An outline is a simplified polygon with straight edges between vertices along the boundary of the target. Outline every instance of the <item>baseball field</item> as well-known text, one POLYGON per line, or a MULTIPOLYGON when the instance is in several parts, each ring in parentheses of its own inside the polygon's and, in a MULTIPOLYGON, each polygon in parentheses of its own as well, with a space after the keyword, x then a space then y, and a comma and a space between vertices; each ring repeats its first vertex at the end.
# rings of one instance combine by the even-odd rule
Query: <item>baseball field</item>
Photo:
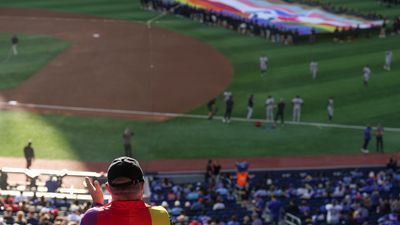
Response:
MULTIPOLYGON (((107 161, 123 153, 122 132, 127 126, 135 132, 133 144, 135 157, 142 160, 228 158, 278 156, 345 155, 361 154, 362 128, 368 124, 374 126, 380 123, 385 127, 385 151, 392 154, 400 149, 400 65, 400 35, 389 35, 383 40, 376 36, 343 43, 325 41, 314 44, 303 43, 295 46, 288 46, 271 43, 258 37, 246 36, 219 27, 209 26, 171 15, 166 15, 153 20, 161 14, 142 10, 139 1, 117 0, 38 0, 2 0, 0 4, 0 100, 4 103, 0 112, 0 156, 21 157, 24 144, 31 138, 38 158, 49 159, 67 159, 85 161, 107 161), (217 95, 218 117, 223 114, 223 100, 222 93, 226 90, 232 91, 235 101, 233 113, 234 118, 245 118, 248 95, 255 94, 255 119, 265 120, 264 100, 270 95, 287 100, 286 119, 290 122, 292 109, 289 103, 294 96, 300 95, 304 101, 301 124, 289 124, 272 129, 268 123, 257 129, 252 121, 235 120, 229 124, 222 123, 220 119, 208 120, 202 117, 207 114, 206 102, 217 95), (269 69, 265 77, 260 77, 258 59, 263 53, 269 57, 269 69), (331 96, 335 98, 335 116, 332 122, 328 121, 326 109, 327 98, 331 96), (15 32, 20 39, 18 56, 10 56, 10 37, 15 32), (383 69, 385 50, 393 50, 393 65, 390 73, 383 69), (317 80, 311 80, 308 64, 313 58, 320 63, 317 80), (371 65, 372 75, 367 89, 362 82, 362 67, 367 64, 371 65), (26 104, 19 107, 4 104, 12 100, 26 104), (166 112, 186 115, 169 117, 166 112), (152 27, 148 28, 145 23, 152 19, 152 27), (98 32, 100 37, 93 37, 98 32)), ((399 15, 399 9, 386 7, 373 0, 336 0, 331 2, 367 12, 375 11, 391 18, 399 15)), ((370 143, 373 151, 375 142, 370 143)))

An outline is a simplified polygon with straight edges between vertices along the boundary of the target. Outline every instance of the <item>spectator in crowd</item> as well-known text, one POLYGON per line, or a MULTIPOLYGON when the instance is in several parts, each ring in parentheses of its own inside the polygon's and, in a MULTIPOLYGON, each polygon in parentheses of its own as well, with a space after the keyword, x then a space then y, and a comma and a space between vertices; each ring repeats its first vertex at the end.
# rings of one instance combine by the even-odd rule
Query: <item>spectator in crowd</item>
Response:
POLYGON ((113 160, 110 165, 107 173, 108 183, 106 183, 106 187, 112 197, 112 201, 104 206, 104 197, 100 185, 98 181, 91 182, 87 177, 85 181, 95 206, 85 213, 81 221, 81 225, 94 224, 99 224, 99 218, 101 218, 101 223, 108 224, 123 224, 125 225, 134 224, 139 220, 151 224, 159 224, 161 225, 170 224, 168 212, 164 208, 157 206, 150 206, 144 203, 143 199, 144 187, 144 179, 143 172, 139 164, 135 159, 128 157, 121 157, 113 160))
POLYGON ((281 220, 283 207, 282 203, 274 196, 273 197, 272 195, 271 200, 268 204, 268 207, 272 216, 272 220, 274 224, 275 225, 279 225, 281 220))
POLYGON ((333 200, 332 203, 330 203, 325 206, 327 213, 327 215, 326 220, 327 224, 339 224, 341 215, 342 207, 343 206, 338 205, 336 200, 333 200))
POLYGON ((177 200, 174 202, 174 206, 169 212, 171 215, 176 216, 180 215, 183 211, 183 207, 182 209, 181 204, 179 200, 177 200))
POLYGON ((396 171, 397 169, 397 160, 395 158, 391 157, 388 162, 386 166, 388 168, 386 169, 391 169, 392 171, 396 171))
POLYGON ((0 189, 5 190, 7 190, 8 186, 8 174, 5 172, 0 170, 0 189))
POLYGON ((213 172, 212 170, 214 181, 215 185, 216 184, 218 183, 220 179, 220 175, 221 169, 222 168, 221 165, 217 159, 213 164, 212 168, 213 172))
POLYGON ((25 213, 22 211, 18 211, 17 213, 17 217, 15 221, 14 220, 14 224, 23 225, 27 225, 27 222, 25 218, 25 213))
POLYGON ((221 210, 225 209, 225 205, 221 199, 218 199, 214 204, 212 208, 215 212, 217 210, 221 210))
POLYGON ((206 183, 208 183, 212 181, 213 175, 213 164, 212 160, 208 160, 206 167, 205 180, 206 183))
POLYGON ((358 203, 354 212, 353 215, 354 220, 358 223, 356 224, 363 224, 367 219, 369 214, 368 211, 362 204, 358 203))
POLYGON ((56 176, 52 176, 46 181, 45 185, 47 189, 48 192, 56 192, 57 190, 60 186, 59 182, 56 176))
POLYGON ((231 219, 228 221, 227 225, 239 225, 241 224, 237 221, 238 219, 236 215, 232 215, 231 219))
POLYGON ((70 213, 67 218, 69 220, 67 221, 73 222, 77 222, 75 223, 79 224, 81 220, 81 215, 79 215, 79 211, 78 213, 79 208, 74 208, 70 213))
POLYGON ((252 221, 251 225, 263 225, 263 223, 258 214, 254 212, 252 215, 252 221))
POLYGON ((26 197, 28 196, 24 196, 24 192, 22 191, 19 192, 21 193, 17 196, 15 196, 14 201, 15 203, 19 203, 26 202, 28 198, 26 197))
POLYGON ((248 170, 249 166, 248 162, 244 161, 242 162, 237 162, 236 165, 236 171, 237 169, 236 176, 236 183, 237 187, 241 189, 245 187, 248 183, 249 175, 248 170))

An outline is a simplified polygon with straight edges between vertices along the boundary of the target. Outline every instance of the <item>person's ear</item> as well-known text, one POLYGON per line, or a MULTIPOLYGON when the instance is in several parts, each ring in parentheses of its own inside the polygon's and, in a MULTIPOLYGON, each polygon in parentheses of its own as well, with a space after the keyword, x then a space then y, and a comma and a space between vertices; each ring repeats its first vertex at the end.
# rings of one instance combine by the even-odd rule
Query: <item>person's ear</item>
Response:
POLYGON ((106 182, 105 186, 108 192, 111 193, 111 189, 109 184, 110 183, 106 182))
POLYGON ((144 194, 144 182, 141 182, 140 184, 141 192, 142 197, 144 194))

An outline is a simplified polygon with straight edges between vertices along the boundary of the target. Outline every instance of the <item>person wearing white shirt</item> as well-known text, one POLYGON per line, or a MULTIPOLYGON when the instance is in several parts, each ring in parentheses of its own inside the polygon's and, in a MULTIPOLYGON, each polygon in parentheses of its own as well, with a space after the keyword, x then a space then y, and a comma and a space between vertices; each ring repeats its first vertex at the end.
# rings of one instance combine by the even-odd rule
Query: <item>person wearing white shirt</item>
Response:
POLYGON ((334 102, 333 97, 329 97, 328 101, 327 108, 328 117, 329 121, 332 121, 334 113, 334 102))
POLYGON ((385 57, 385 62, 384 69, 388 71, 392 70, 391 69, 392 57, 393 55, 392 50, 388 50, 387 52, 386 50, 385 57))
POLYGON ((367 88, 368 84, 368 83, 370 75, 372 72, 369 66, 370 65, 366 65, 363 69, 364 87, 365 85, 367 88))
POLYGON ((223 202, 222 201, 218 201, 213 205, 213 209, 214 211, 217 210, 225 209, 225 206, 223 202))
POLYGON ((338 205, 335 199, 334 201, 333 199, 332 203, 326 205, 325 208, 327 212, 327 224, 339 224, 340 220, 340 214, 342 210, 342 206, 338 205))
POLYGON ((227 91, 225 91, 223 95, 224 95, 224 102, 227 102, 230 97, 232 94, 231 92, 227 91))
POLYGON ((23 191, 20 191, 20 195, 15 196, 14 201, 16 203, 20 203, 25 201, 25 203, 28 199, 26 195, 25 197, 23 194, 23 191))
POLYGON ((294 122, 298 122, 300 121, 301 113, 301 108, 304 102, 303 101, 300 97, 301 96, 296 96, 296 97, 292 99, 293 111, 293 120, 294 122))
POLYGON ((259 59, 260 69, 260 73, 262 77, 266 72, 268 68, 268 57, 267 57, 264 55, 260 57, 259 59))
POLYGON ((318 62, 317 62, 313 60, 310 63, 310 70, 312 78, 314 81, 317 77, 318 67, 318 62))
POLYGON ((274 98, 272 96, 268 96, 268 98, 267 98, 265 103, 266 107, 266 120, 271 121, 273 121, 274 120, 273 115, 274 102, 274 98))

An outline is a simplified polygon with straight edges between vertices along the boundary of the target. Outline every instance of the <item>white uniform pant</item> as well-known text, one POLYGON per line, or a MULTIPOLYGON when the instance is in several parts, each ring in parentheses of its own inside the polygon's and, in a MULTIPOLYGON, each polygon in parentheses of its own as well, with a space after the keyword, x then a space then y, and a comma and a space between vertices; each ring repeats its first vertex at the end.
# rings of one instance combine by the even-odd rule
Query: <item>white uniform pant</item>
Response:
POLYGON ((247 117, 245 118, 250 119, 252 118, 253 111, 253 108, 252 107, 248 107, 247 113, 247 117))
POLYGON ((329 117, 333 117, 334 113, 334 111, 333 107, 329 106, 327 108, 328 115, 329 117))
POLYGON ((273 121, 274 120, 273 115, 273 106, 267 106, 266 111, 266 119, 270 121, 273 121))
POLYGON ((317 70, 311 70, 312 79, 316 79, 317 77, 317 70))
POLYGON ((12 51, 13 55, 17 55, 18 53, 17 49, 17 45, 15 44, 13 44, 12 47, 12 51))
POLYGON ((392 60, 388 58, 386 58, 385 61, 385 67, 384 65, 385 69, 390 70, 391 66, 392 60))
POLYGON ((299 107, 295 107, 293 110, 293 120, 294 122, 298 122, 300 121, 301 113, 301 108, 299 107))

